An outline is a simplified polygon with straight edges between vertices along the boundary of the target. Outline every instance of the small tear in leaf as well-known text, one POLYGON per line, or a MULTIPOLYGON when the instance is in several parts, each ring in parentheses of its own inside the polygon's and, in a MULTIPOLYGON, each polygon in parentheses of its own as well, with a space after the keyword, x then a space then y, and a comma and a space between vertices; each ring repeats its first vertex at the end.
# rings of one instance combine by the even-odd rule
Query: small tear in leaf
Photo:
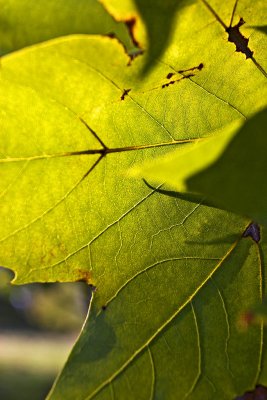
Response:
POLYGON ((261 237, 260 234, 260 228, 258 224, 254 222, 252 222, 246 229, 244 233, 243 232, 243 237, 245 238, 250 236, 257 244, 259 242, 261 237))

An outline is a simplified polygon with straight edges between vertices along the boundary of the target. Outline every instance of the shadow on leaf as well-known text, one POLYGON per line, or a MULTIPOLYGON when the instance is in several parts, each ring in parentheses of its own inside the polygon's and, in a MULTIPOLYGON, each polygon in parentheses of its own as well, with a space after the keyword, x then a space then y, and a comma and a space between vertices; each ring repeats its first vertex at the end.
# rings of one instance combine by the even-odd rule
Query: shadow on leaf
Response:
POLYGON ((163 54, 169 43, 174 27, 176 13, 181 9, 193 3, 193 0, 167 0, 163 1, 159 0, 134 0, 140 14, 145 24, 147 32, 149 44, 148 53, 148 57, 145 65, 143 71, 144 74, 150 70, 155 60, 159 58, 163 54))

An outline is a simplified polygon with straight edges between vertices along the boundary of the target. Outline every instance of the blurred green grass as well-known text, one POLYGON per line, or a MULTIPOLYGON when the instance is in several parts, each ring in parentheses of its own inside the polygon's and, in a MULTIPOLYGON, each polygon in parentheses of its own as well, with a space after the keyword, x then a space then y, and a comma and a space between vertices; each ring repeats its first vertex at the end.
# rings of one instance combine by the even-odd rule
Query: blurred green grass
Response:
POLYGON ((31 399, 36 400, 43 400, 48 392, 57 374, 64 363, 75 340, 74 336, 58 334, 50 334, 21 332, 17 333, 7 331, 0 334, 0 399, 7 400, 27 400, 31 399))
POLYGON ((52 284, 37 284, 14 286, 10 284, 13 275, 11 271, 6 270, 0 267, 0 400, 44 400, 52 385, 58 373, 63 366, 80 330, 85 318, 90 295, 88 286, 82 283, 52 284))

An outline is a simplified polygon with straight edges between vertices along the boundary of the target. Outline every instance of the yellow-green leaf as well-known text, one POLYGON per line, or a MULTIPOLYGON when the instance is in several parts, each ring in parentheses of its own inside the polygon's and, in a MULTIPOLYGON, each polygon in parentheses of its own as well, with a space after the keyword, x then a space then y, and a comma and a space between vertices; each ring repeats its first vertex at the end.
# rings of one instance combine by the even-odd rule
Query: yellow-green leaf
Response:
MULTIPOLYGON (((148 188, 141 180, 129 179, 127 173, 131 167, 206 137, 256 112, 265 105, 264 88, 265 77, 252 60, 234 51, 233 45, 225 40, 225 33, 202 3, 195 3, 181 11, 170 46, 147 78, 141 81, 139 77, 146 61, 141 55, 129 65, 129 60, 122 46, 115 40, 107 37, 77 36, 55 40, 3 57, 0 72, 1 134, 0 264, 13 269, 16 273, 15 283, 42 281, 72 281, 83 279, 96 286, 87 321, 70 357, 49 397, 53 399, 127 398, 140 399, 158 398, 225 399, 233 398, 254 387, 256 383, 266 384, 266 342, 262 325, 256 326, 245 332, 240 331, 237 321, 243 310, 260 301, 264 293, 265 265, 262 253, 265 242, 263 229, 259 243, 244 235, 251 221, 245 218, 184 199, 179 200, 162 195, 148 188)), ((262 35, 255 30, 253 45, 256 57, 263 50, 262 35)), ((248 4, 242 11, 256 25, 248 4)), ((259 15, 263 3, 259 1, 253 5, 259 15)), ((231 10, 224 5, 223 17, 231 15, 231 10)))

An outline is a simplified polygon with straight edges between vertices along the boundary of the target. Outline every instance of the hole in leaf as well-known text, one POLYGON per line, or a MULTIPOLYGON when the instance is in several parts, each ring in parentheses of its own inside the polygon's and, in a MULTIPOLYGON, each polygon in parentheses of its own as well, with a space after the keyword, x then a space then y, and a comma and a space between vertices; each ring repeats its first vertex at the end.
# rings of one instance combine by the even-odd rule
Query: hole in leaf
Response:
POLYGON ((267 388, 261 385, 257 385, 255 389, 253 391, 249 391, 247 392, 243 395, 236 398, 235 400, 267 400, 267 388))
POLYGON ((243 36, 239 30, 239 28, 246 22, 241 17, 237 25, 228 27, 226 31, 228 34, 228 41, 234 43, 236 47, 236 52, 241 52, 246 55, 246 58, 252 58, 254 52, 250 50, 248 46, 249 39, 245 38, 245 36, 243 36))
POLYGON ((228 41, 236 45, 236 51, 243 53, 246 57, 246 59, 251 59, 255 65, 267 79, 267 74, 263 67, 257 62, 253 55, 253 52, 248 46, 249 39, 242 35, 239 29, 245 22, 243 18, 241 17, 238 23, 234 26, 232 26, 233 21, 238 2, 238 0, 236 0, 233 9, 229 26, 226 25, 215 11, 206 0, 201 0, 204 4, 214 16, 216 19, 223 27, 228 34, 228 41))
POLYGON ((252 239, 253 240, 257 243, 259 242, 261 237, 260 232, 260 228, 258 224, 254 222, 252 222, 246 229, 244 233, 243 232, 243 237, 245 238, 250 236, 252 239))

